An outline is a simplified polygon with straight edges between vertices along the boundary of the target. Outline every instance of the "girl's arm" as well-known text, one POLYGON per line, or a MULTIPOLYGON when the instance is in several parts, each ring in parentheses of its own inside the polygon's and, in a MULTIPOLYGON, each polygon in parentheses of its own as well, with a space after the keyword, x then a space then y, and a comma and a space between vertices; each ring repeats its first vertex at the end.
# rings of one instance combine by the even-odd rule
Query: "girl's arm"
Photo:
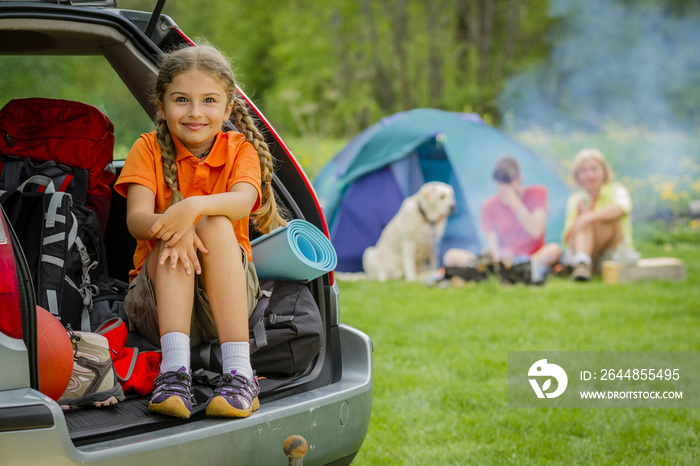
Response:
POLYGON ((611 204, 607 206, 598 210, 588 211, 581 214, 578 218, 584 218, 585 224, 600 221, 604 222, 616 220, 624 216, 625 213, 621 207, 616 204, 611 204))
POLYGON ((571 231, 578 215, 579 215, 578 206, 581 198, 578 193, 574 193, 569 196, 567 203, 565 217, 565 224, 562 233, 562 240, 563 244, 567 244, 571 238, 571 231))
POLYGON ((603 222, 616 220, 624 216, 625 213, 621 207, 615 204, 611 204, 601 209, 593 211, 588 211, 583 213, 576 218, 567 236, 567 240, 572 238, 585 228, 592 223, 600 221, 603 222))
MULTIPOLYGON (((197 218, 202 215, 215 216, 225 216, 233 221, 249 216, 258 196, 256 188, 245 182, 240 182, 231 187, 231 191, 224 193, 189 197, 180 202, 169 207, 164 214, 155 219, 147 233, 149 238, 157 238, 163 240, 167 247, 174 245, 194 223, 197 218)), ((144 224, 148 222, 144 219, 144 224)))
POLYGON ((612 196, 612 203, 602 208, 594 210, 588 210, 581 213, 576 217, 568 234, 567 239, 574 236, 589 224, 597 222, 607 222, 619 220, 631 211, 631 201, 628 190, 621 183, 614 183, 607 189, 612 189, 611 194, 608 190, 608 196, 612 196))
POLYGON ((131 183, 127 189, 127 226, 130 233, 135 239, 149 240, 155 237, 148 232, 154 224, 162 215, 154 213, 155 209, 155 194, 148 188, 142 185, 131 183))
POLYGON ((233 185, 229 192, 225 193, 194 197, 190 199, 197 199, 201 204, 198 210, 200 215, 219 216, 219 215, 228 217, 232 221, 238 220, 249 216, 258 198, 258 192, 252 185, 246 182, 241 182, 233 185))

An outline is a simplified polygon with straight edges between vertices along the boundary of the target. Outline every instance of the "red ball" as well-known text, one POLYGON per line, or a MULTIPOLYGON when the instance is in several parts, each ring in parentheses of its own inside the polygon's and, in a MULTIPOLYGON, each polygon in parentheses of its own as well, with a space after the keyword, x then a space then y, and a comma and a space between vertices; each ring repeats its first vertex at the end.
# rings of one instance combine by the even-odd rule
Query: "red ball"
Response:
POLYGON ((39 386, 40 392, 57 401, 65 391, 70 381, 73 369, 73 347, 69 335, 59 320, 48 311, 37 305, 37 335, 39 386))

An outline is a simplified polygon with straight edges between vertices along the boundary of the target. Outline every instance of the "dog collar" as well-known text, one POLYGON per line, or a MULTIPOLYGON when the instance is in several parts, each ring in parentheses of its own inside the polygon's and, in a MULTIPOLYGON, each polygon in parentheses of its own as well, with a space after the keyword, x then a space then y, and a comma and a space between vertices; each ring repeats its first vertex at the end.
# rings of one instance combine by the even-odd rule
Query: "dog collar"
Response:
POLYGON ((433 225, 437 224, 439 220, 437 221, 431 221, 428 217, 420 202, 416 203, 418 204, 419 211, 424 219, 428 224, 433 225))

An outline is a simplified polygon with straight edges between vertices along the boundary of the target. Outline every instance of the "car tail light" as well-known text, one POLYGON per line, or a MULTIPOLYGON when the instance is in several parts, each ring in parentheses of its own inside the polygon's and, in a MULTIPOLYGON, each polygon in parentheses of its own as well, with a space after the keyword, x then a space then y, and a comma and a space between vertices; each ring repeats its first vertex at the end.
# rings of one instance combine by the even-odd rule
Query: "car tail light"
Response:
POLYGON ((22 339, 22 329, 21 314, 18 282, 13 249, 7 225, 4 216, 0 214, 0 332, 12 338, 22 339))

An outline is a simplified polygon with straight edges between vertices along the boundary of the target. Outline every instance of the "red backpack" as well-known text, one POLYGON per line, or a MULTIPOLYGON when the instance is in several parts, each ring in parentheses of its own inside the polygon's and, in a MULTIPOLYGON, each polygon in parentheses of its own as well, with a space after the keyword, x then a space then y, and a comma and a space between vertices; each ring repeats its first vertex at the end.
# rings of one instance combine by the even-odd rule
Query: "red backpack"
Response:
POLYGON ((43 175, 52 178, 57 189, 71 194, 74 202, 96 212, 104 234, 109 214, 111 195, 111 183, 116 179, 113 164, 114 132, 112 123, 104 113, 92 105, 71 101, 43 98, 12 99, 0 111, 0 190, 13 191, 25 180, 34 175, 43 175))

